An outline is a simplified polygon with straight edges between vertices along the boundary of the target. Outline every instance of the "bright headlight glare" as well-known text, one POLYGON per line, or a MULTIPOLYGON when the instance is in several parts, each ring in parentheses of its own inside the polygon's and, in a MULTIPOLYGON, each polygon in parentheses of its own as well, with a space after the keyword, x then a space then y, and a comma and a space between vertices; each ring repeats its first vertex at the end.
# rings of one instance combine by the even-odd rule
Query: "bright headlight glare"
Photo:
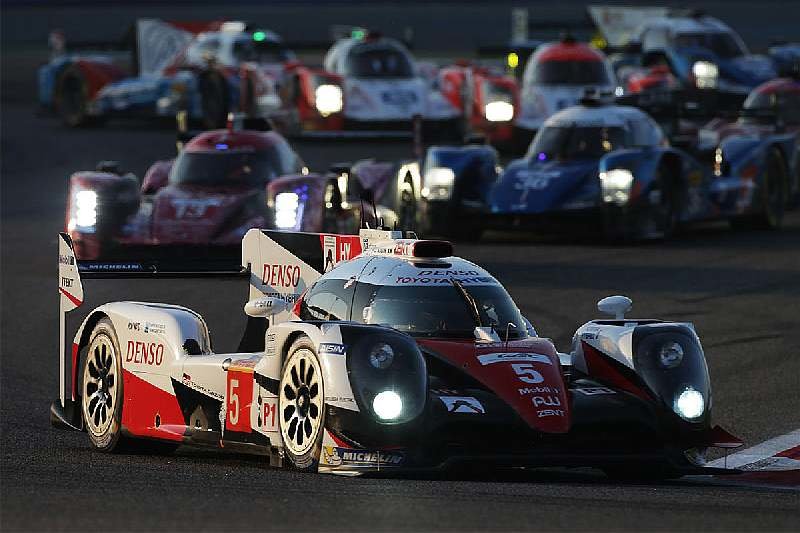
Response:
POLYGON ((691 387, 687 387, 675 398, 673 408, 676 413, 684 419, 688 421, 692 421, 701 417, 704 413, 705 407, 703 395, 698 391, 691 387))
POLYGON ((422 196, 429 199, 440 200, 446 200, 450 198, 455 177, 454 171, 446 167, 431 167, 425 171, 424 180, 424 186, 421 191, 422 196))
POLYGON ((378 417, 383 420, 392 420, 398 418, 402 412, 403 404, 401 397, 395 392, 391 390, 387 390, 379 393, 373 398, 373 410, 378 417))
POLYGON ((626 204, 630 197, 630 192, 634 178, 631 172, 626 169, 613 169, 606 172, 602 172, 598 175, 601 181, 603 198, 604 202, 620 205, 626 204))
POLYGON ((485 105, 484 113, 487 120, 491 122, 501 122, 513 120, 514 111, 514 107, 511 103, 504 101, 492 101, 485 105))
POLYGON ((369 357, 370 364, 377 369, 384 370, 390 367, 394 358, 394 351, 389 344, 381 342, 375 345, 370 352, 369 357))
POLYGON ((697 88, 715 88, 717 85, 719 70, 716 64, 708 61, 697 61, 692 66, 692 72, 695 78, 697 88))
POLYGON ((338 85, 328 84, 322 84, 317 87, 315 91, 315 105, 320 114, 324 116, 340 112, 343 108, 343 95, 342 90, 338 85))
POLYGON ((659 351, 659 361, 662 367, 667 368, 673 368, 679 366, 682 361, 684 353, 681 344, 675 341, 668 341, 662 345, 659 351))
POLYGON ((299 203, 299 198, 297 194, 293 192, 283 192, 276 195, 275 200, 275 226, 280 229, 296 228, 297 224, 299 203))
POLYGON ((97 222, 97 192, 90 190, 80 190, 74 194, 74 212, 70 224, 70 229, 89 230, 93 230, 97 222))

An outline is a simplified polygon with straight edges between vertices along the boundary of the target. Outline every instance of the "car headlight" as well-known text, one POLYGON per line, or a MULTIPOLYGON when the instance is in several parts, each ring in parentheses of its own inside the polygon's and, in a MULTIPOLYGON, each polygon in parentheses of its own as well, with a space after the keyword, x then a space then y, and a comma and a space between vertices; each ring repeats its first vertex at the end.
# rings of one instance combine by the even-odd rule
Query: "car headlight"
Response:
POLYGON ((601 182, 603 201, 607 203, 613 203, 620 206, 626 204, 630 198, 630 193, 634 178, 630 170, 624 169, 613 169, 608 171, 599 173, 599 177, 601 182))
POLYGON ((691 387, 686 387, 682 392, 675 397, 673 408, 676 413, 682 418, 688 421, 692 421, 698 419, 703 415, 705 408, 705 402, 702 393, 691 387))
POLYGON ((662 367, 667 368, 673 368, 679 365, 683 358, 684 352, 681 344, 675 341, 668 341, 662 345, 659 351, 659 361, 662 367))
POLYGON ((97 221, 97 192, 90 190, 79 190, 74 194, 72 215, 68 225, 68 230, 77 230, 86 233, 94 233, 97 221))
POLYGON ((280 229, 297 229, 301 220, 301 208, 298 194, 293 192, 283 192, 276 195, 275 200, 275 226, 280 229))
POLYGON ((421 192, 423 197, 433 200, 446 200, 451 197, 453 185, 455 180, 455 173, 451 168, 443 167, 431 167, 426 170, 424 176, 424 186, 421 192))
POLYGON ((694 76, 696 87, 701 89, 706 88, 713 88, 717 87, 719 72, 718 66, 712 62, 706 61, 696 61, 692 66, 692 72, 694 76))
POLYGON ((322 116, 327 116, 331 114, 340 112, 343 108, 343 93, 340 86, 332 84, 322 84, 317 87, 315 91, 315 106, 322 116))
POLYGON ((390 367, 394 358, 394 351, 390 345, 386 343, 377 343, 370 352, 369 357, 370 364, 375 368, 383 370, 390 367))
POLYGON ((373 400, 373 410, 378 417, 383 420, 392 420, 398 418, 402 412, 403 404, 401 397, 397 393, 392 390, 386 390, 377 394, 373 400))
POLYGON ((493 101, 485 104, 484 114, 487 120, 491 122, 506 122, 513 119, 514 111, 514 105, 505 101, 493 101))

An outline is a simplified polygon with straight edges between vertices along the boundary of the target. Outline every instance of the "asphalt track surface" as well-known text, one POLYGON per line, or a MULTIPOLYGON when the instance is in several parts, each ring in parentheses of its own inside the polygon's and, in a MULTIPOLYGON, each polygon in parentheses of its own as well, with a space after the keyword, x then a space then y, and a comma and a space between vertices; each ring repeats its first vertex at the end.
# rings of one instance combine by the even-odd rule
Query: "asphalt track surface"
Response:
MULTIPOLYGON (((172 154, 173 133, 137 123, 112 123, 102 129, 69 131, 52 118, 38 115, 33 101, 32 72, 24 59, 3 55, 2 136, 2 356, 2 458, 0 462, 0 528, 4 530, 384 530, 798 530, 800 526, 800 493, 788 491, 676 481, 659 484, 615 484, 593 471, 470 475, 457 473, 389 479, 305 475, 268 468, 259 458, 190 452, 170 456, 104 455, 90 451, 86 435, 52 430, 48 420, 49 402, 58 396, 58 326, 56 280, 56 234, 63 227, 67 177, 72 170, 92 168, 98 159, 115 159, 140 175, 152 160, 172 154)), ((794 212, 783 231, 735 233, 722 224, 696 228, 668 242, 619 248, 590 241, 499 236, 478 245, 457 244, 457 253, 484 265, 502 280, 539 331, 565 350, 576 326, 596 316, 595 301, 606 295, 620 293, 633 297, 635 315, 693 321, 705 345, 714 391, 714 419, 752 445, 800 427, 800 359, 797 352, 800 316, 800 213, 794 212)), ((201 312, 208 320, 217 351, 233 350, 244 323, 241 308, 247 293, 243 282, 217 280, 99 281, 86 282, 87 303, 67 321, 71 332, 84 312, 109 299, 134 299, 181 303, 201 312)), ((303 142, 297 146, 312 168, 359 157, 393 158, 406 156, 409 148, 401 143, 316 142, 303 142)))

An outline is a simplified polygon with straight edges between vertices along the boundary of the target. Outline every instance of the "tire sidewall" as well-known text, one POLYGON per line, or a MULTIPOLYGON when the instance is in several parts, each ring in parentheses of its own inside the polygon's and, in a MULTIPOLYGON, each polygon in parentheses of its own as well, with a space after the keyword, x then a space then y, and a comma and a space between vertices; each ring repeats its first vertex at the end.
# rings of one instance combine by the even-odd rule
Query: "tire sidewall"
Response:
POLYGON ((95 435, 88 429, 88 425, 84 422, 91 445, 98 451, 109 452, 115 449, 120 441, 122 430, 122 414, 124 394, 124 385, 122 359, 118 339, 110 319, 101 319, 92 331, 86 353, 81 366, 81 413, 85 420, 87 413, 87 409, 83 379, 85 368, 90 356, 89 349, 96 338, 101 335, 105 335, 110 341, 114 349, 118 375, 118 380, 115 393, 114 404, 114 409, 111 422, 105 432, 100 435, 95 435))
POLYGON ((324 400, 325 385, 321 362, 316 352, 313 342, 307 336, 302 336, 293 342, 284 361, 281 373, 279 400, 279 411, 281 428, 281 436, 283 440, 283 411, 282 392, 285 372, 294 354, 301 349, 309 351, 315 359, 320 370, 320 394, 322 398, 321 418, 321 422, 317 433, 314 437, 314 442, 307 452, 301 455, 294 455, 284 443, 285 455, 288 459, 288 465, 297 470, 305 472, 316 472, 321 452, 323 435, 325 431, 324 424, 327 411, 324 400))

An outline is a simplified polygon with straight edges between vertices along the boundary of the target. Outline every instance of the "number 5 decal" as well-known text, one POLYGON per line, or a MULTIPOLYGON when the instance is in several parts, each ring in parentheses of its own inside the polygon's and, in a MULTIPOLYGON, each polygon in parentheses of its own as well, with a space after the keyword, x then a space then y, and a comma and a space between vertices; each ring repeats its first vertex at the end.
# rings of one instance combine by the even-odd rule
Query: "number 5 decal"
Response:
POLYGON ((519 380, 525 383, 534 384, 542 383, 544 379, 542 375, 538 371, 534 369, 533 364, 529 363, 519 363, 515 364, 511 364, 519 380))
POLYGON ((253 400, 253 376, 252 372, 228 370, 228 375, 226 397, 226 430, 231 431, 248 433, 252 431, 251 424, 250 410, 253 400))

